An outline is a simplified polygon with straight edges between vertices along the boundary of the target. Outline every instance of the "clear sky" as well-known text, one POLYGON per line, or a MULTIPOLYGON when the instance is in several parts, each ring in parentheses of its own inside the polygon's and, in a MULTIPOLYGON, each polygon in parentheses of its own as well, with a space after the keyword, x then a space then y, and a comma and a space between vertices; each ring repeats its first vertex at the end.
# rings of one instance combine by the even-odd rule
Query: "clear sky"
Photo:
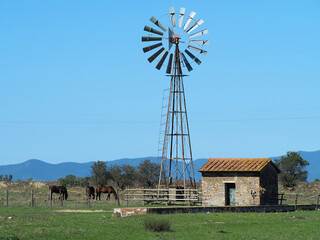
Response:
POLYGON ((149 20, 151 16, 160 17, 169 12, 169 7, 186 7, 186 12, 195 11, 197 17, 205 20, 203 27, 209 30, 208 38, 211 42, 207 49, 208 55, 201 58, 202 64, 194 69, 185 80, 185 87, 192 146, 194 159, 213 157, 269 157, 282 155, 289 151, 314 151, 320 149, 320 0, 220 1, 174 1, 170 0, 152 1, 98 1, 76 0, 34 1, 0 0, 0 165, 18 163, 34 158, 53 163, 71 161, 75 162, 102 161, 158 155, 158 141, 163 89, 169 88, 169 78, 147 61, 149 55, 141 51, 146 46, 141 40, 144 25, 152 25, 149 20))

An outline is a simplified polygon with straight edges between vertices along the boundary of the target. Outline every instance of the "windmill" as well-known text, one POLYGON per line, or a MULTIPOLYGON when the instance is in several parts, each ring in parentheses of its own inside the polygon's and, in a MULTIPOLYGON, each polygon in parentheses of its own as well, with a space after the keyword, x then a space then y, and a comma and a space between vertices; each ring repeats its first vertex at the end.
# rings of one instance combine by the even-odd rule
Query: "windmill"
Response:
POLYGON ((195 181, 192 154, 191 143, 188 120, 183 80, 183 77, 188 76, 183 74, 184 68, 189 72, 193 70, 193 63, 200 65, 202 61, 196 56, 206 55, 208 52, 202 49, 204 46, 209 44, 209 41, 202 39, 204 35, 208 34, 208 30, 199 28, 204 23, 203 19, 195 20, 196 13, 192 11, 187 18, 185 15, 185 8, 180 8, 180 13, 175 13, 174 7, 170 7, 169 13, 158 19, 152 16, 150 19, 151 23, 151 27, 146 25, 143 30, 148 32, 148 36, 142 36, 142 42, 158 42, 143 48, 144 53, 152 52, 151 56, 147 59, 150 63, 157 62, 155 67, 159 70, 166 65, 166 74, 171 78, 163 143, 162 150, 161 167, 159 179, 159 188, 164 187, 178 187, 186 189, 187 187, 196 188, 195 181))

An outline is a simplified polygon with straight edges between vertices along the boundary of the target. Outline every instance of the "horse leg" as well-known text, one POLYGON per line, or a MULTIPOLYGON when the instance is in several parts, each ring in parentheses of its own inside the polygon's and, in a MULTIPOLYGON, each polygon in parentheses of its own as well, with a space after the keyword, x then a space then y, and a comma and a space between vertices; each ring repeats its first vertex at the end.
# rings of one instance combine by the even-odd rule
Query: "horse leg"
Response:
POLYGON ((109 200, 110 202, 110 194, 109 192, 106 200, 106 201, 109 200))

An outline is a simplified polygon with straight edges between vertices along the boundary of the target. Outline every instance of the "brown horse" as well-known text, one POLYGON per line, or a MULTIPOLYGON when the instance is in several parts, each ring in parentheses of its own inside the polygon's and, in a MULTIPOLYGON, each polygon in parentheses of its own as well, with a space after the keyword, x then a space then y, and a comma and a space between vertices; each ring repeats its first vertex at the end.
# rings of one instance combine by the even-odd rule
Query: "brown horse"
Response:
POLYGON ((50 197, 52 201, 52 194, 55 193, 61 194, 63 200, 67 200, 68 197, 67 188, 63 186, 59 186, 51 185, 53 186, 49 186, 50 191, 51 189, 50 193, 51 191, 51 195, 50 197))
POLYGON ((93 186, 87 186, 86 189, 86 193, 88 198, 91 199, 91 195, 93 200, 94 198, 95 200, 95 190, 93 186))
POLYGON ((100 201, 101 199, 101 193, 107 193, 108 195, 106 199, 106 200, 110 200, 110 194, 113 193, 116 200, 118 200, 118 198, 117 194, 115 190, 112 186, 107 186, 101 185, 96 188, 96 200, 98 200, 98 197, 100 201))

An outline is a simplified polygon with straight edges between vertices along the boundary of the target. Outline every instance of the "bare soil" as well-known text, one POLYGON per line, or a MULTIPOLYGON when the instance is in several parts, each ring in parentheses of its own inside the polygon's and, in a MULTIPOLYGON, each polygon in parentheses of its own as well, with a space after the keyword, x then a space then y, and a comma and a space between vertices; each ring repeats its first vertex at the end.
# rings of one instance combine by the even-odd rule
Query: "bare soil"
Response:
POLYGON ((55 212, 71 213, 93 213, 108 212, 113 212, 113 211, 97 210, 83 210, 75 209, 77 210, 73 209, 63 209, 61 210, 52 210, 55 212))

